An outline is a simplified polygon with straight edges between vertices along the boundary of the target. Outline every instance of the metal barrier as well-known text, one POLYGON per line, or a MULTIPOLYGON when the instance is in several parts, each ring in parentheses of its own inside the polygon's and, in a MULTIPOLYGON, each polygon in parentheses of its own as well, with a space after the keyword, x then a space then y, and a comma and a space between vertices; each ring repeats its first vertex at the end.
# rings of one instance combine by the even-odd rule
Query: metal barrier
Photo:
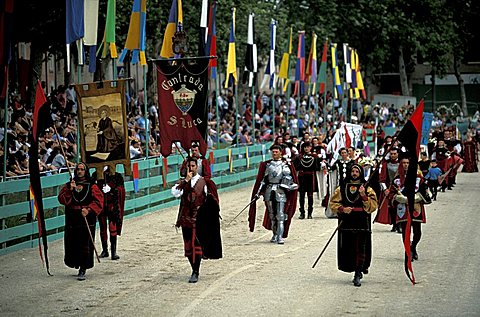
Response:
MULTIPOLYGON (((167 157, 167 173, 164 185, 162 159, 161 157, 132 161, 132 164, 138 164, 139 175, 138 186, 138 191, 134 192, 133 177, 125 177, 125 188, 127 193, 125 207, 125 218, 131 218, 179 204, 179 200, 173 198, 170 192, 170 188, 179 177, 179 168, 184 158, 178 154, 167 157)), ((27 216, 30 212, 29 191, 29 179, 23 179, 0 183, 1 204, 0 209, 0 255, 22 249, 36 247, 38 243, 38 227, 37 222, 27 222, 27 216)), ((256 178, 258 164, 265 160, 270 143, 245 147, 222 149, 213 151, 214 161, 212 165, 212 179, 217 185, 220 192, 247 185, 256 178)), ((57 197, 61 188, 69 179, 69 173, 63 173, 54 175, 42 177, 43 200, 48 240, 52 241, 63 237, 64 217, 64 208, 59 203, 57 197)), ((123 166, 119 165, 116 170, 123 174, 123 166)), ((211 156, 208 152, 207 159, 211 156)))

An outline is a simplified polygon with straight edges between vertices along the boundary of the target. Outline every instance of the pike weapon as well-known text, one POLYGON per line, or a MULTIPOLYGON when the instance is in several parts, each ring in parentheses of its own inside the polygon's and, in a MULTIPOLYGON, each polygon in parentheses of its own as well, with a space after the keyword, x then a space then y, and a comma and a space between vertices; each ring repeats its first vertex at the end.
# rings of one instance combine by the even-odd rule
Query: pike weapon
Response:
POLYGON ((342 224, 343 222, 343 220, 341 220, 338 225, 334 231, 326 244, 317 258, 312 267, 312 269, 315 268, 315 267, 322 256, 329 245, 331 241, 335 235, 342 224))
POLYGON ((254 203, 259 199, 260 195, 255 195, 254 199, 247 204, 232 220, 228 223, 226 227, 229 227, 231 223, 237 219, 248 207, 254 203))

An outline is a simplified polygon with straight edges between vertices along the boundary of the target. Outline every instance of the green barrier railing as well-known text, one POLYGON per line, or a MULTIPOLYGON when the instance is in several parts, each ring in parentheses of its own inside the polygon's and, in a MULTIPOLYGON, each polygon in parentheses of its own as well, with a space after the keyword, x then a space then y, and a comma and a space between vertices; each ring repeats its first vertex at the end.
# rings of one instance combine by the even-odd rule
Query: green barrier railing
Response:
MULTIPOLYGON (((125 218, 131 218, 179 204, 179 200, 174 198, 171 194, 170 189, 179 178, 179 168, 184 159, 181 155, 172 155, 167 158, 167 165, 166 186, 164 187, 162 158, 152 158, 132 161, 132 165, 137 163, 139 172, 138 191, 134 192, 133 177, 126 177, 125 182, 126 195, 125 212, 125 218)), ((0 209, 0 255, 22 249, 36 247, 38 243, 38 227, 37 222, 27 222, 30 209, 28 198, 29 190, 29 179, 13 180, 0 183, 1 204, 0 209)), ((247 147, 214 150, 213 178, 220 192, 248 185, 256 178, 258 164, 268 157, 269 144, 248 146, 248 163, 247 159, 247 147), (232 165, 228 158, 232 156, 232 165)), ((43 200, 48 240, 52 241, 63 237, 64 217, 64 207, 58 203, 57 197, 61 188, 69 179, 69 173, 63 173, 42 177, 43 200)), ((119 165, 116 170, 123 174, 123 166, 119 165)))

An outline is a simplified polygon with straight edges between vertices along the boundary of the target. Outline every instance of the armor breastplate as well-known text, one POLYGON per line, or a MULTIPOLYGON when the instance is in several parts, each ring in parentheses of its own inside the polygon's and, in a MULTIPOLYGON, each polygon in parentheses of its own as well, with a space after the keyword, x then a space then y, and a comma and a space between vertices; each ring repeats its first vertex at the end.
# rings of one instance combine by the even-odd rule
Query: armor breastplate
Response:
POLYGON ((283 161, 279 160, 277 161, 272 161, 268 164, 266 168, 267 180, 269 184, 279 184, 281 181, 283 177, 284 173, 284 165, 288 170, 289 172, 288 166, 285 165, 283 161))
POLYGON ((394 178, 398 170, 399 165, 398 161, 397 163, 393 163, 389 162, 387 164, 387 170, 390 183, 394 178))

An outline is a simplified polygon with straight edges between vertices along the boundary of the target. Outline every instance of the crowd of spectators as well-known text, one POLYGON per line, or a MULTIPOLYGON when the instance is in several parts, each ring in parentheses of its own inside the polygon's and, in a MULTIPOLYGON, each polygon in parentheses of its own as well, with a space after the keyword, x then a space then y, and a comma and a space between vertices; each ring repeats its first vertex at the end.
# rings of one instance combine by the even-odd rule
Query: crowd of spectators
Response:
MULTIPOLYGON (((248 92, 242 93, 236 105, 234 90, 228 89, 218 94, 214 90, 209 97, 207 143, 209 148, 250 145, 271 141, 287 132, 293 137, 301 137, 306 131, 327 144, 342 121, 360 124, 367 128, 377 127, 376 135, 381 139, 384 134, 383 129, 387 127, 393 128, 403 126, 414 109, 414 105, 409 104, 399 108, 385 104, 373 105, 367 102, 345 98, 339 101, 328 91, 326 96, 304 96, 300 98, 278 94, 274 96, 263 93, 253 96, 248 92)), ((77 140, 77 108, 75 92, 73 87, 60 86, 46 96, 50 102, 51 126, 41 133, 39 141, 39 161, 40 171, 44 174, 57 173, 68 169, 78 157, 77 140)), ((32 128, 33 108, 16 95, 10 95, 7 117, 7 150, 4 149, 4 122, 0 122, 0 164, 3 172, 4 155, 6 155, 6 177, 17 178, 29 174, 28 165, 29 133, 32 128)), ((136 93, 126 94, 129 151, 131 159, 145 158, 148 149, 148 157, 160 156, 158 101, 155 97, 149 98, 148 107, 144 105, 145 93, 142 89, 136 93), (148 123, 148 137, 146 127, 148 123)), ((462 121, 463 117, 447 112, 436 112, 433 127, 462 121)), ((172 151, 179 151, 178 147, 174 146, 172 151)))

